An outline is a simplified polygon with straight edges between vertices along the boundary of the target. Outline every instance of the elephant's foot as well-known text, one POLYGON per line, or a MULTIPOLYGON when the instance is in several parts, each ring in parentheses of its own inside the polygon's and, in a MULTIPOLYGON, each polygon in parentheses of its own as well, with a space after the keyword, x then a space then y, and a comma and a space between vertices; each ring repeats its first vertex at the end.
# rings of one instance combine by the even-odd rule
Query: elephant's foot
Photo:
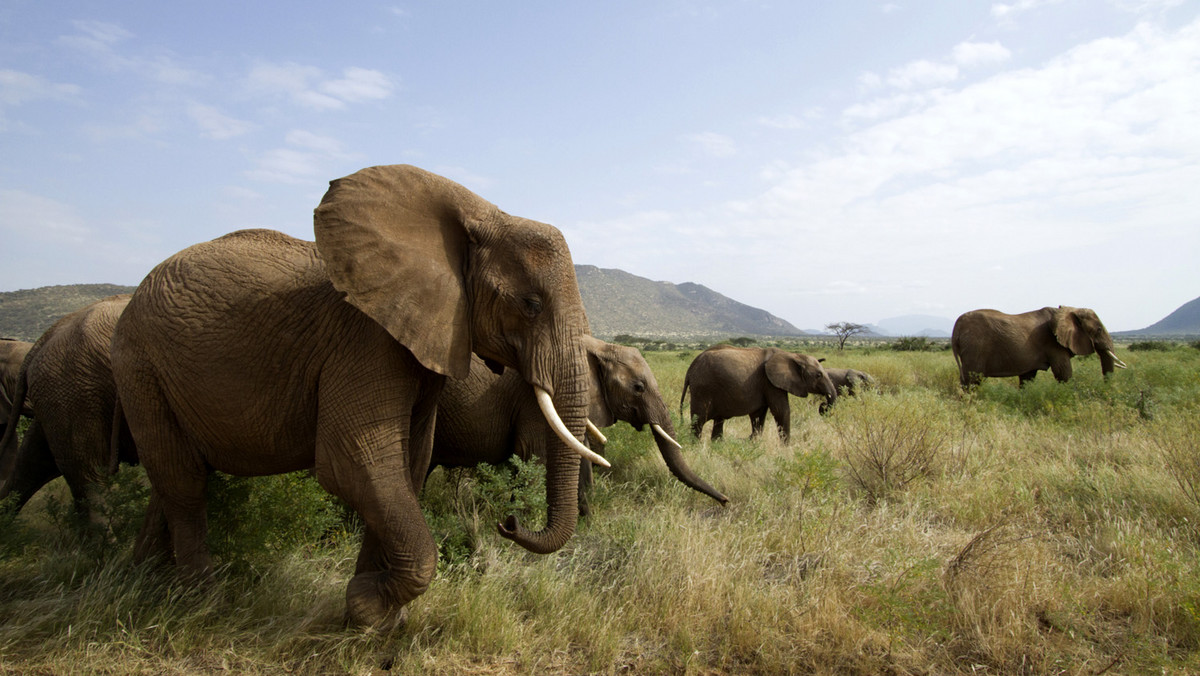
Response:
POLYGON ((374 571, 357 574, 349 583, 346 594, 346 622, 350 625, 374 631, 387 632, 403 625, 407 621, 408 611, 407 605, 397 605, 389 602, 384 591, 389 576, 386 571, 374 571))

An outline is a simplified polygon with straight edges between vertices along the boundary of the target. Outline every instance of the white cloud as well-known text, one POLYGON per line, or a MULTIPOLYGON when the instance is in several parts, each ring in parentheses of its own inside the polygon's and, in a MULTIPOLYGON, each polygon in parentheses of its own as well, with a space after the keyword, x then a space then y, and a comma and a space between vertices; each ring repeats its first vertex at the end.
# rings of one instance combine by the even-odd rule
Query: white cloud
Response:
POLYGON ((64 100, 75 97, 81 92, 81 88, 75 84, 54 83, 37 76, 13 70, 0 69, 0 105, 13 106, 32 101, 42 99, 64 100))
POLYGON ((9 231, 11 235, 29 236, 34 233, 39 240, 66 244, 77 245, 85 243, 91 234, 83 219, 72 207, 52 199, 19 190, 0 190, 0 228, 9 231))
POLYGON ((736 154, 737 150, 735 141, 727 136, 713 132, 702 132, 684 137, 690 142, 699 146, 704 153, 713 157, 722 158, 730 157, 736 154))
POLYGON ((290 63, 279 64, 260 62, 253 66, 244 81, 245 89, 253 94, 287 98, 299 105, 320 110, 331 110, 344 109, 347 104, 389 98, 394 86, 386 75, 378 71, 360 68, 346 68, 341 78, 328 79, 320 68, 290 63))
POLYGON ((956 63, 967 67, 1000 63, 1007 61, 1011 56, 1011 52, 997 41, 987 43, 969 42, 963 42, 955 46, 953 50, 953 58, 956 63))
POLYGON ((958 78, 959 72, 957 66, 925 60, 918 60, 890 71, 885 81, 893 87, 905 89, 935 87, 952 82, 958 78))
POLYGON ((316 182, 322 182, 324 177, 337 175, 340 165, 357 158, 357 154, 344 151, 341 143, 335 139, 303 130, 291 130, 285 136, 286 147, 271 149, 262 154, 255 162, 255 168, 245 173, 251 179, 271 183, 300 184, 316 182))
POLYGON ((201 129, 206 137, 216 140, 226 140, 246 133, 255 127, 252 123, 227 116, 215 107, 198 103, 192 103, 188 108, 188 114, 201 129))

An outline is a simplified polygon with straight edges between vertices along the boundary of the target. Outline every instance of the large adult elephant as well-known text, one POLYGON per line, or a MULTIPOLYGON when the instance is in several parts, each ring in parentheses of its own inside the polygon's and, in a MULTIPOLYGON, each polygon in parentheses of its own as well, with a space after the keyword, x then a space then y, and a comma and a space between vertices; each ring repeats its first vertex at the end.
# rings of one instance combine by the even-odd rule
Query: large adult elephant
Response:
MULTIPOLYGON (((515 372, 507 371, 501 375, 493 374, 480 360, 474 359, 468 378, 447 381, 441 396, 431 464, 449 467, 472 466, 480 463, 501 464, 514 455, 526 460, 532 457, 544 458, 547 445, 554 438, 540 413, 532 390, 515 372)), ((636 348, 609 343, 585 335, 582 339, 587 355, 590 375, 589 398, 589 418, 597 427, 608 427, 620 419, 640 431, 647 425, 651 427, 659 451, 671 473, 682 483, 724 504, 729 499, 699 477, 685 462, 675 436, 674 426, 649 364, 636 348)), ((582 458, 579 488, 580 513, 587 513, 586 489, 591 485, 591 462, 582 458)))
POLYGON ((406 617, 405 604, 425 591, 435 572, 436 547, 417 503, 431 455, 437 402, 445 377, 467 377, 473 350, 494 369, 513 368, 533 390, 556 437, 547 452, 547 517, 544 529, 531 532, 510 515, 498 531, 535 553, 555 552, 572 536, 576 525, 579 454, 607 464, 577 440, 586 430, 588 371, 581 338, 588 329, 568 247, 556 227, 509 215, 452 181, 409 165, 371 167, 333 181, 314 214, 315 244, 267 230, 240 231, 181 251, 155 267, 138 287, 115 332, 111 349, 119 396, 152 486, 150 508, 135 552, 140 558, 156 549, 171 550, 184 573, 201 574, 211 571, 204 503, 205 478, 211 469, 235 475, 261 475, 313 468, 318 482, 360 514, 366 533, 346 595, 348 620, 358 625, 391 626, 406 617))
MULTIPOLYGON (((0 340, 0 437, 4 434, 8 424, 9 417, 22 363, 34 343, 6 338, 0 340)), ((20 414, 32 418, 33 412, 31 407, 27 401, 20 414)))
POLYGON ((115 411, 116 393, 108 349, 116 321, 131 299, 128 294, 104 298, 57 320, 30 348, 21 368, 14 393, 14 406, 0 448, 0 499, 16 493, 18 510, 48 481, 63 476, 71 492, 76 510, 95 524, 101 521, 96 490, 122 463, 137 463, 137 450, 115 411), (31 404, 38 412, 18 445, 16 427, 21 405, 31 404))
POLYGON ((698 438, 707 420, 713 420, 712 439, 721 439, 725 419, 749 414, 753 438, 761 432, 768 409, 776 422, 781 438, 786 441, 790 435, 790 413, 789 394, 801 397, 816 394, 826 397, 818 409, 825 414, 838 398, 837 390, 818 359, 811 356, 782 350, 777 348, 741 347, 718 345, 705 350, 692 361, 686 373, 680 403, 681 412, 690 387, 692 392, 690 409, 692 433, 698 438))
POLYGON ((951 347, 960 372, 960 382, 965 389, 978 384, 986 377, 1018 377, 1021 386, 1036 376, 1038 371, 1050 369, 1058 381, 1065 382, 1072 376, 1072 356, 1098 353, 1103 375, 1107 376, 1117 367, 1126 368, 1125 364, 1116 356, 1112 338, 1095 312, 1091 309, 1058 306, 1017 314, 1009 314, 991 309, 972 310, 958 317, 952 330, 951 347))

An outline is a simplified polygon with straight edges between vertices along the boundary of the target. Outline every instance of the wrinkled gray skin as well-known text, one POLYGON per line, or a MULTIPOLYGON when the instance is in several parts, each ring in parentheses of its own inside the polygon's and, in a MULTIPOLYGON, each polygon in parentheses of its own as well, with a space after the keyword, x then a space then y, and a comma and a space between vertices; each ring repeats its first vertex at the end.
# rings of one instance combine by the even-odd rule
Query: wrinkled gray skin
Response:
MULTIPOLYGON (((469 377, 459 380, 448 380, 441 395, 434 441, 432 466, 461 467, 482 463, 501 464, 514 454, 525 461, 532 457, 544 458, 546 445, 555 440, 535 402, 531 388, 514 372, 495 375, 478 359, 474 359, 469 377)), ((589 389, 589 419, 598 427, 606 427, 620 420, 628 423, 640 431, 646 426, 658 425, 674 439, 675 432, 670 415, 648 363, 636 348, 608 343, 590 336, 582 338, 588 357, 591 382, 589 389)), ((669 470, 682 483, 724 504, 729 499, 691 471, 677 446, 650 431, 669 470)), ((586 490, 591 484, 591 462, 582 458, 579 488, 580 514, 588 514, 586 490)))
MULTIPOLYGON (((354 575, 346 590, 347 618, 353 624, 389 629, 404 621, 407 603, 425 591, 435 574, 437 548, 417 502, 430 463, 437 400, 446 377, 466 377, 473 351, 492 364, 513 369, 524 381, 546 391, 570 435, 584 436, 587 410, 587 361, 579 339, 588 327, 567 244, 556 227, 509 215, 456 183, 412 166, 372 167, 334 181, 314 213, 315 243, 267 230, 240 231, 184 250, 155 267, 137 289, 113 336, 112 356, 119 396, 152 487, 150 508, 134 554, 170 553, 189 578, 211 573, 204 496, 207 474, 213 469, 233 475, 264 475, 312 468, 319 483, 361 515, 365 532, 354 575)), ((528 531, 512 515, 498 527, 502 535, 537 553, 553 552, 565 544, 576 528, 579 455, 560 438, 547 447, 547 516, 544 530, 528 531)))
POLYGON ((981 309, 965 313, 956 320, 951 336, 951 347, 960 372, 960 382, 965 389, 978 384, 986 377, 1018 377, 1020 386, 1035 377, 1038 371, 1050 369, 1058 382, 1066 382, 1072 375, 1071 357, 1098 353, 1105 378, 1117 367, 1125 365, 1113 356, 1113 339, 1092 309, 1058 306, 1017 314, 1007 314, 993 309, 981 309))
MULTIPOLYGON (((22 363, 33 343, 10 339, 0 339, 0 438, 7 428, 22 363)), ((20 414, 29 417, 33 417, 33 410, 27 400, 20 414)))
POLYGON ((750 416, 753 437, 761 433, 768 410, 772 414, 782 439, 786 441, 790 435, 790 408, 788 394, 806 398, 810 393, 826 397, 819 409, 823 415, 836 402, 837 390, 817 358, 776 348, 741 347, 719 345, 707 349, 696 357, 688 368, 680 401, 681 415, 684 400, 690 387, 692 393, 690 407, 692 432, 698 439, 705 422, 713 420, 712 439, 721 439, 725 419, 746 415, 750 416))
POLYGON ((857 392, 874 385, 875 381, 873 377, 866 373, 855 369, 823 367, 839 394, 853 395, 857 392))
POLYGON ((130 298, 129 294, 105 298, 62 318, 52 325, 29 350, 18 379, 13 403, 31 404, 38 412, 18 445, 16 431, 17 413, 10 413, 9 428, 0 444, 0 499, 16 493, 18 510, 46 483, 62 475, 72 494, 76 511, 94 523, 103 526, 96 491, 117 469, 119 462, 138 463, 137 450, 116 412, 116 394, 109 354, 110 340, 115 324, 130 298), (114 425, 118 430, 114 446, 114 425))

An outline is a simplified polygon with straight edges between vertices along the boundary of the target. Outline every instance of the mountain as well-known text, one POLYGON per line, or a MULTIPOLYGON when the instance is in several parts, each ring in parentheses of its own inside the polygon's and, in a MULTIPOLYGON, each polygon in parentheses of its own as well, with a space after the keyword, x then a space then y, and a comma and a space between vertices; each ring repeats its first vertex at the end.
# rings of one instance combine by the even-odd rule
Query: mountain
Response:
POLYGON ((922 315, 906 315, 880 320, 875 326, 876 332, 884 336, 925 337, 950 337, 953 326, 953 320, 938 316, 922 315))
POLYGON ((1143 329, 1131 331, 1117 332, 1113 335, 1140 336, 1158 336, 1162 337, 1175 336, 1191 336, 1200 335, 1200 297, 1184 304, 1161 320, 1143 329))
POLYGON ((135 287, 106 284, 76 284, 44 287, 0 293, 0 336, 33 342, 59 318, 96 301, 113 295, 132 293, 135 287))
POLYGON ((699 284, 687 282, 679 284, 651 280, 616 269, 604 269, 588 265, 576 265, 576 274, 581 296, 588 314, 591 328, 596 336, 609 339, 622 334, 658 339, 675 338, 721 338, 735 336, 797 336, 805 333, 791 324, 764 311, 733 300, 699 284))
MULTIPOLYGON (((733 300, 700 284, 657 282, 619 270, 576 265, 577 280, 593 334, 609 339, 622 334, 654 339, 687 338, 722 338, 742 336, 796 336, 806 334, 789 323, 764 311, 733 300)), ((0 336, 34 341, 60 317, 106 296, 132 292, 134 287, 104 284, 54 286, 0 293, 0 336)))

